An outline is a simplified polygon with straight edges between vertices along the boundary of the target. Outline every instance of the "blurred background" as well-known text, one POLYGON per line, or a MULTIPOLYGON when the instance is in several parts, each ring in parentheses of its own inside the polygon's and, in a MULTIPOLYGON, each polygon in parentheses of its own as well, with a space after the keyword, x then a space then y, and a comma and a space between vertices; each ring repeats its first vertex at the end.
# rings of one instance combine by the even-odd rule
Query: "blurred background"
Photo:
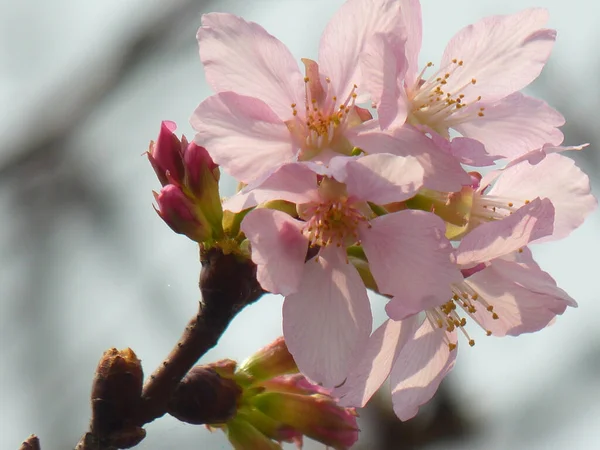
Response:
MULTIPOLYGON (((104 349, 132 347, 143 362, 146 374, 153 370, 176 341, 197 306, 198 254, 194 244, 169 230, 152 209, 152 192, 160 186, 143 152, 157 135, 161 119, 175 120, 184 134, 194 136, 187 120, 198 103, 210 94, 198 56, 195 35, 202 12, 229 11, 259 23, 289 46, 296 57, 316 58, 319 35, 342 0, 257 0, 253 1, 161 0, 19 0, 0 0, 0 211, 0 450, 16 449, 31 432, 39 435, 44 450, 72 448, 87 428, 90 415, 89 394, 94 369, 104 349)), ((362 412, 360 449, 600 449, 600 329, 596 315, 600 310, 596 285, 600 256, 599 215, 595 214, 566 240, 533 249, 539 262, 580 305, 541 333, 513 339, 480 338, 474 348, 462 345, 456 367, 433 402, 412 421, 401 425, 389 408, 387 392, 362 412)), ((598 188, 600 128, 598 124, 599 83, 595 76, 600 67, 598 17, 600 6, 584 0, 537 0, 533 3, 516 0, 455 0, 451 2, 423 0, 424 34, 422 62, 438 61, 449 38, 460 28, 486 15, 512 13, 529 6, 545 6, 551 11, 550 27, 558 29, 558 40, 549 65, 528 91, 560 110, 567 117, 566 144, 593 143, 585 152, 571 153, 598 188)), ((268 296, 237 316, 217 347, 202 359, 207 363, 222 358, 243 359, 281 334, 281 298, 268 296)), ((224 435, 164 417, 147 426, 148 435, 139 449, 230 449, 224 435)), ((233 181, 224 177, 223 196, 233 193, 233 181)), ((307 448, 322 450, 323 446, 308 443, 307 448)), ((381 312, 382 301, 373 306, 381 312)))

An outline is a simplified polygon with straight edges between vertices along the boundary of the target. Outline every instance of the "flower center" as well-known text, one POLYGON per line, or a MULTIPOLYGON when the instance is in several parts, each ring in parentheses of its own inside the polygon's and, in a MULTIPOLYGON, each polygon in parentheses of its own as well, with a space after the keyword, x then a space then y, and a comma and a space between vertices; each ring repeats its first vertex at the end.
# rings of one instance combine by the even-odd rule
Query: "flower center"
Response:
MULTIPOLYGON (((494 306, 484 298, 467 283, 463 282, 452 286, 453 296, 449 301, 442 305, 426 311, 426 316, 432 325, 440 329, 445 328, 447 332, 452 332, 458 329, 466 338, 470 346, 475 346, 475 340, 470 337, 465 328, 467 324, 467 320, 463 315, 467 315, 477 324, 486 331, 486 335, 489 336, 493 333, 483 326, 475 314, 479 310, 483 310, 490 314, 493 320, 499 319, 498 315, 494 310, 494 306)), ((454 350, 457 346, 457 342, 452 342, 446 337, 449 350, 454 350)))
POLYGON ((481 96, 470 102, 465 101, 465 89, 471 85, 475 85, 477 81, 474 77, 468 82, 462 85, 455 86, 451 83, 453 75, 464 67, 462 60, 454 59, 446 66, 440 69, 425 80, 423 77, 427 69, 433 66, 432 62, 428 62, 417 78, 416 84, 407 89, 412 106, 408 119, 409 123, 428 126, 444 137, 449 137, 448 129, 458 124, 475 118, 484 116, 484 107, 477 108, 473 105, 481 100, 481 96))
POLYGON ((348 199, 347 195, 340 195, 340 191, 345 191, 345 186, 341 183, 325 177, 319 187, 323 201, 300 205, 298 209, 299 216, 307 222, 302 230, 303 234, 308 238, 311 246, 323 247, 333 244, 339 247, 352 245, 360 241, 358 230, 359 224, 368 220, 360 209, 358 204, 348 199))
POLYGON ((331 81, 328 77, 324 77, 325 89, 322 85, 317 63, 304 58, 306 69, 306 75, 304 79, 305 87, 304 111, 298 109, 298 105, 294 103, 290 105, 294 119, 286 123, 288 127, 300 145, 299 160, 309 160, 325 149, 331 149, 337 152, 347 154, 351 153, 352 147, 343 136, 346 129, 363 121, 355 105, 357 85, 353 85, 348 95, 343 99, 339 99, 331 86, 331 81))

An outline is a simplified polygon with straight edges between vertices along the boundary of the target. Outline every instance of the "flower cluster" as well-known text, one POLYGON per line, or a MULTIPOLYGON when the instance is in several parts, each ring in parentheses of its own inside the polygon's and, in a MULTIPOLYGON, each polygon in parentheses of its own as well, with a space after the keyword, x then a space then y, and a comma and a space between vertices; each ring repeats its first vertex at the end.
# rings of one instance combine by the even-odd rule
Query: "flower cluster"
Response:
MULTIPOLYGON (((303 73, 286 46, 258 25, 228 13, 204 14, 197 36, 206 79, 215 93, 200 104, 191 118, 197 148, 206 148, 212 160, 241 183, 239 192, 222 204, 226 213, 240 218, 239 244, 257 266, 257 278, 264 290, 285 296, 282 325, 287 346, 305 377, 333 391, 345 406, 362 407, 389 376, 394 409, 400 420, 410 419, 430 399, 455 362, 459 333, 471 347, 475 343, 466 328, 481 327, 487 335, 502 336, 538 331, 575 303, 534 260, 528 245, 564 238, 597 206, 587 176, 561 152, 585 147, 562 147, 564 118, 546 103, 519 92, 539 75, 552 50, 556 32, 544 28, 548 15, 544 9, 529 9, 513 15, 488 17, 459 31, 449 42, 439 64, 418 65, 422 34, 419 0, 348 0, 328 23, 320 42, 317 61, 302 58, 303 73), (374 331, 368 289, 385 296, 388 319, 374 331)), ((183 153, 184 168, 174 161, 165 179, 186 193, 193 192, 187 155, 192 144, 183 153)))

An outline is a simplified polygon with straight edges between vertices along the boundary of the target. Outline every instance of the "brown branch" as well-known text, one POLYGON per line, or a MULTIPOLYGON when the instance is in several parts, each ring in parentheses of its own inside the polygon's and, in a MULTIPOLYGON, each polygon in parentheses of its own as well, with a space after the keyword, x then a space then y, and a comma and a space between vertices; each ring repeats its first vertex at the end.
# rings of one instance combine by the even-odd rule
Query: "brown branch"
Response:
MULTIPOLYGON (((93 409, 92 428, 85 434, 77 445, 76 450, 111 450, 117 448, 129 448, 138 444, 146 436, 142 426, 162 416, 168 411, 170 399, 184 377, 198 360, 210 349, 215 346, 231 321, 240 310, 259 299, 264 293, 256 279, 256 268, 251 261, 243 260, 232 254, 224 255, 220 249, 211 249, 201 253, 202 268, 200 278, 200 288, 202 295, 198 313, 188 324, 181 338, 167 357, 147 380, 143 387, 141 396, 137 401, 134 417, 122 417, 116 422, 114 416, 122 415, 120 411, 115 412, 114 402, 110 405, 113 409, 111 415, 98 416, 93 409)), ((113 393, 122 388, 122 383, 115 386, 113 393)), ((92 397, 92 403, 98 403, 101 399, 92 397)), ((128 403, 121 408, 130 408, 132 403, 128 403)), ((111 395, 106 395, 109 404, 111 395)), ((130 368, 121 370, 136 371, 130 368)), ((120 353, 128 355, 127 350, 120 353)), ((121 395, 113 397, 121 399, 121 395)))

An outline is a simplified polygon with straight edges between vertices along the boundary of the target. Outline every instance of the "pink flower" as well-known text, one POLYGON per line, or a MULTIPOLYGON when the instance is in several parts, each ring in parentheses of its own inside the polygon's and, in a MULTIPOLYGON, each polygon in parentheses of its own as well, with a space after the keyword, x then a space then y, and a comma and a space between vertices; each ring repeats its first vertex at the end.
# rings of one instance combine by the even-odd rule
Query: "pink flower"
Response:
MULTIPOLYGON (((471 153, 479 140, 490 155, 513 158, 548 143, 557 145, 564 139, 558 127, 564 124, 564 118, 544 102, 518 93, 539 75, 549 56, 555 40, 555 30, 543 29, 548 17, 547 11, 540 9, 529 9, 513 15, 488 17, 459 31, 448 43, 438 70, 428 74, 433 64, 429 62, 421 72, 418 68, 418 55, 421 45, 421 14, 418 0, 403 0, 404 24, 410 32, 405 35, 389 33, 382 33, 370 40, 361 60, 366 87, 371 93, 378 111, 379 122, 383 128, 403 126, 404 122, 431 130, 448 139, 451 128, 465 136, 453 144, 457 153, 471 153)), ((482 162, 475 161, 476 165, 482 165, 488 157, 479 149, 477 153, 482 162)))
MULTIPOLYGON (((426 311, 424 322, 417 315, 401 321, 388 320, 374 332, 365 351, 355 363, 356 367, 342 386, 334 391, 334 395, 340 396, 340 405, 362 407, 389 376, 394 410, 400 420, 408 420, 417 414, 419 407, 431 399, 445 376, 454 366, 457 348, 457 331, 461 332, 472 347, 475 343, 466 330, 468 323, 473 322, 485 330, 487 335, 505 336, 537 331, 547 326, 569 306, 576 307, 576 302, 558 287, 550 275, 540 269, 533 259, 528 249, 525 248, 474 266, 471 270, 463 270, 464 280, 453 285, 454 296, 446 304, 426 311)), ((479 260, 474 258, 468 265, 479 260)))
MULTIPOLYGON (((284 162, 315 159, 326 161, 336 154, 350 155, 357 146, 365 153, 390 151, 378 149, 378 142, 368 138, 357 140, 362 132, 369 131, 369 138, 382 130, 366 130, 360 125, 372 118, 370 113, 356 105, 358 101, 367 99, 358 59, 365 50, 370 39, 378 33, 402 33, 401 2, 394 0, 348 0, 324 30, 319 49, 319 63, 304 58, 305 76, 301 73, 294 58, 284 45, 258 25, 229 14, 204 14, 198 34, 200 53, 208 82, 217 93, 200 104, 191 118, 192 125, 197 132, 196 142, 209 148, 215 161, 236 178, 247 184, 284 162)), ((450 174, 439 175, 441 180, 452 178, 444 187, 448 191, 458 190, 466 175, 455 162, 450 174)), ((401 148, 406 145, 401 139, 390 144, 401 148)))
POLYGON ((371 314, 365 286, 356 269, 349 261, 346 250, 350 247, 363 251, 380 293, 401 296, 406 309, 415 312, 441 304, 451 295, 450 284, 463 278, 450 260, 451 247, 445 238, 443 222, 431 213, 409 210, 376 216, 367 203, 384 204, 403 201, 413 196, 422 183, 423 170, 416 159, 380 154, 354 159, 341 157, 332 159, 328 167, 311 164, 294 163, 281 166, 257 185, 250 186, 228 202, 224 208, 236 210, 247 208, 269 200, 280 199, 296 203, 299 220, 280 211, 263 208, 254 209, 245 217, 242 228, 252 245, 252 259, 257 265, 257 278, 265 290, 286 295, 283 310, 283 327, 287 345, 302 372, 315 381, 331 388, 345 379, 352 357, 361 352, 371 331, 371 314), (318 253, 305 262, 309 248, 314 248, 318 253), (280 184, 286 190, 277 190, 280 184))

